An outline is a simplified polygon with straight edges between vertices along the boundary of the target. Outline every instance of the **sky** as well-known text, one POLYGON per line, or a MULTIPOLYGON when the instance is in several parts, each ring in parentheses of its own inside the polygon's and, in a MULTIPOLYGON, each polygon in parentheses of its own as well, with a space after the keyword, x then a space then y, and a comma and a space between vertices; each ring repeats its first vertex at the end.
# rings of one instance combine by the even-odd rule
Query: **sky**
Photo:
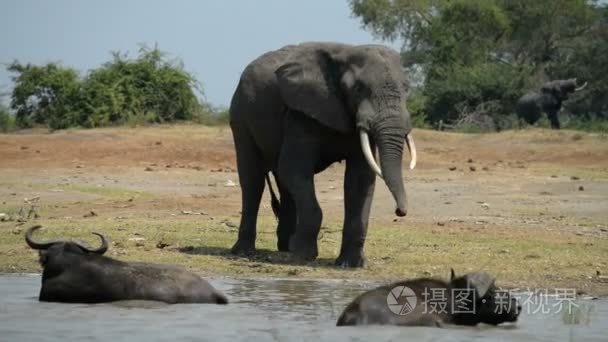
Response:
MULTIPOLYGON (((152 47, 156 44, 171 57, 181 59, 187 71, 192 72, 203 85, 205 100, 216 106, 228 106, 241 72, 250 61, 265 52, 285 45, 308 41, 336 41, 355 44, 381 43, 398 48, 397 43, 384 43, 374 39, 372 35, 362 29, 359 21, 352 17, 347 0, 102 0, 1 0, 0 5, 0 63, 9 63, 15 59, 22 63, 42 64, 59 61, 84 73, 111 59, 111 51, 127 52, 134 58, 141 43, 152 47)), ((0 93, 10 91, 12 87, 11 76, 3 64, 0 68, 0 93)))

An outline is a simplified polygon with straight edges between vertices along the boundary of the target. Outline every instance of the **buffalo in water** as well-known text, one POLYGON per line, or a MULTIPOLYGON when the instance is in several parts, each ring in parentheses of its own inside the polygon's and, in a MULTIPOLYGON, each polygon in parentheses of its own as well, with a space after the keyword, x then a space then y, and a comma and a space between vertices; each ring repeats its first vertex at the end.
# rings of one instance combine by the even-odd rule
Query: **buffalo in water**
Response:
POLYGON ((498 290, 494 283, 495 279, 485 272, 471 273, 456 278, 452 269, 451 281, 447 282, 443 280, 428 278, 421 278, 403 281, 373 289, 362 294, 351 302, 342 313, 337 322, 337 326, 366 325, 434 326, 447 326, 454 325, 473 326, 481 323, 496 325, 506 322, 515 322, 518 317, 521 307, 515 298, 505 291, 498 290))
POLYGON ((38 225, 28 229, 25 235, 25 240, 30 247, 39 251, 40 263, 43 269, 42 278, 42 285, 39 296, 39 301, 52 302, 83 303, 98 303, 125 300, 148 300, 159 301, 171 304, 182 303, 205 303, 228 304, 226 296, 196 274, 176 266, 134 262, 123 262, 102 255, 108 250, 108 243, 102 234, 93 233, 101 238, 101 246, 96 249, 90 249, 75 242, 65 241, 36 242, 32 238, 33 232, 42 227, 38 225))

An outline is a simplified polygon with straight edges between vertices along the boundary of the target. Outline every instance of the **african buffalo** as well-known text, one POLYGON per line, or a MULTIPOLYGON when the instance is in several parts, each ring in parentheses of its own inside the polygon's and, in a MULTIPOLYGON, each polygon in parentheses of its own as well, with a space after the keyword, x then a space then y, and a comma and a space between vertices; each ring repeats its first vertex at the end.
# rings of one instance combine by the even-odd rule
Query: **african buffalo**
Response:
POLYGON ((471 273, 456 278, 452 269, 451 281, 447 282, 442 280, 427 278, 421 278, 399 282, 376 288, 362 294, 347 306, 337 321, 337 326, 360 325, 440 326, 453 325, 463 325, 472 326, 481 323, 496 325, 505 322, 516 322, 521 308, 516 299, 507 292, 498 290, 494 284, 495 279, 486 273, 471 273))
POLYGON ((119 261, 102 255, 108 250, 108 243, 102 234, 93 233, 101 238, 101 246, 96 249, 90 249, 71 241, 34 242, 31 234, 42 226, 38 225, 28 229, 24 238, 31 248, 39 250, 40 263, 43 268, 42 283, 39 300, 47 302, 96 303, 124 300, 152 300, 170 303, 205 303, 228 304, 226 296, 214 288, 205 280, 193 273, 175 266, 145 263, 119 261))

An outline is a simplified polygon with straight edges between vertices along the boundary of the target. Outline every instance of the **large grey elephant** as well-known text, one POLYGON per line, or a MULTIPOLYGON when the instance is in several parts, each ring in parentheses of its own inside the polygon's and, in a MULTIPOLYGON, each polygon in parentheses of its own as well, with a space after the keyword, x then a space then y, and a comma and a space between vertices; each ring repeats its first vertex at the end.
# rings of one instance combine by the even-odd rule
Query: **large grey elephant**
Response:
POLYGON ((535 124, 541 117, 542 113, 546 113, 553 129, 558 129, 561 127, 558 115, 562 105, 563 101, 567 98, 568 94, 582 90, 587 86, 586 81, 582 86, 578 87, 576 78, 564 80, 556 80, 548 82, 542 85, 540 92, 530 92, 522 96, 518 101, 516 105, 516 110, 518 117, 531 125, 535 124))
POLYGON ((410 117, 405 105, 407 84, 398 53, 386 47, 375 45, 356 46, 325 42, 308 42, 265 53, 250 63, 243 72, 231 102, 230 120, 236 151, 237 165, 242 195, 242 214, 237 241, 232 248, 232 254, 247 254, 255 250, 257 216, 265 178, 270 173, 274 174, 280 195, 280 204, 276 204, 278 249, 290 252, 300 260, 313 260, 318 256, 317 239, 322 219, 322 211, 315 195, 314 176, 335 162, 345 160, 344 199, 344 220, 341 250, 336 265, 358 267, 364 264, 364 248, 376 174, 383 178, 396 202, 396 215, 405 216, 407 212, 407 200, 402 174, 402 153, 405 141, 411 153, 410 169, 416 165, 416 151, 412 137, 410 117), (373 156, 377 145, 379 152, 379 166, 373 156))

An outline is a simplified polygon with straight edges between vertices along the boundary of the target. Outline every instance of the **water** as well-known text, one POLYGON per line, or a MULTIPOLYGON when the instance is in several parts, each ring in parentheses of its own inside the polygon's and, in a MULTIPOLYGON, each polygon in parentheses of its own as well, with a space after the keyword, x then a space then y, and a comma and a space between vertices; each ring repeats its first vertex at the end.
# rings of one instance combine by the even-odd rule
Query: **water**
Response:
POLYGON ((362 341, 476 341, 608 341, 608 300, 577 299, 576 304, 584 314, 576 316, 581 322, 577 324, 565 324, 563 312, 533 313, 534 308, 524 309, 517 324, 508 326, 447 329, 380 326, 354 327, 336 327, 335 323, 343 308, 353 297, 378 284, 336 281, 245 279, 210 279, 213 285, 226 293, 231 301, 230 305, 168 305, 161 303, 137 301, 93 305, 42 303, 37 300, 40 283, 40 275, 0 275, 0 341, 113 341, 362 341))

